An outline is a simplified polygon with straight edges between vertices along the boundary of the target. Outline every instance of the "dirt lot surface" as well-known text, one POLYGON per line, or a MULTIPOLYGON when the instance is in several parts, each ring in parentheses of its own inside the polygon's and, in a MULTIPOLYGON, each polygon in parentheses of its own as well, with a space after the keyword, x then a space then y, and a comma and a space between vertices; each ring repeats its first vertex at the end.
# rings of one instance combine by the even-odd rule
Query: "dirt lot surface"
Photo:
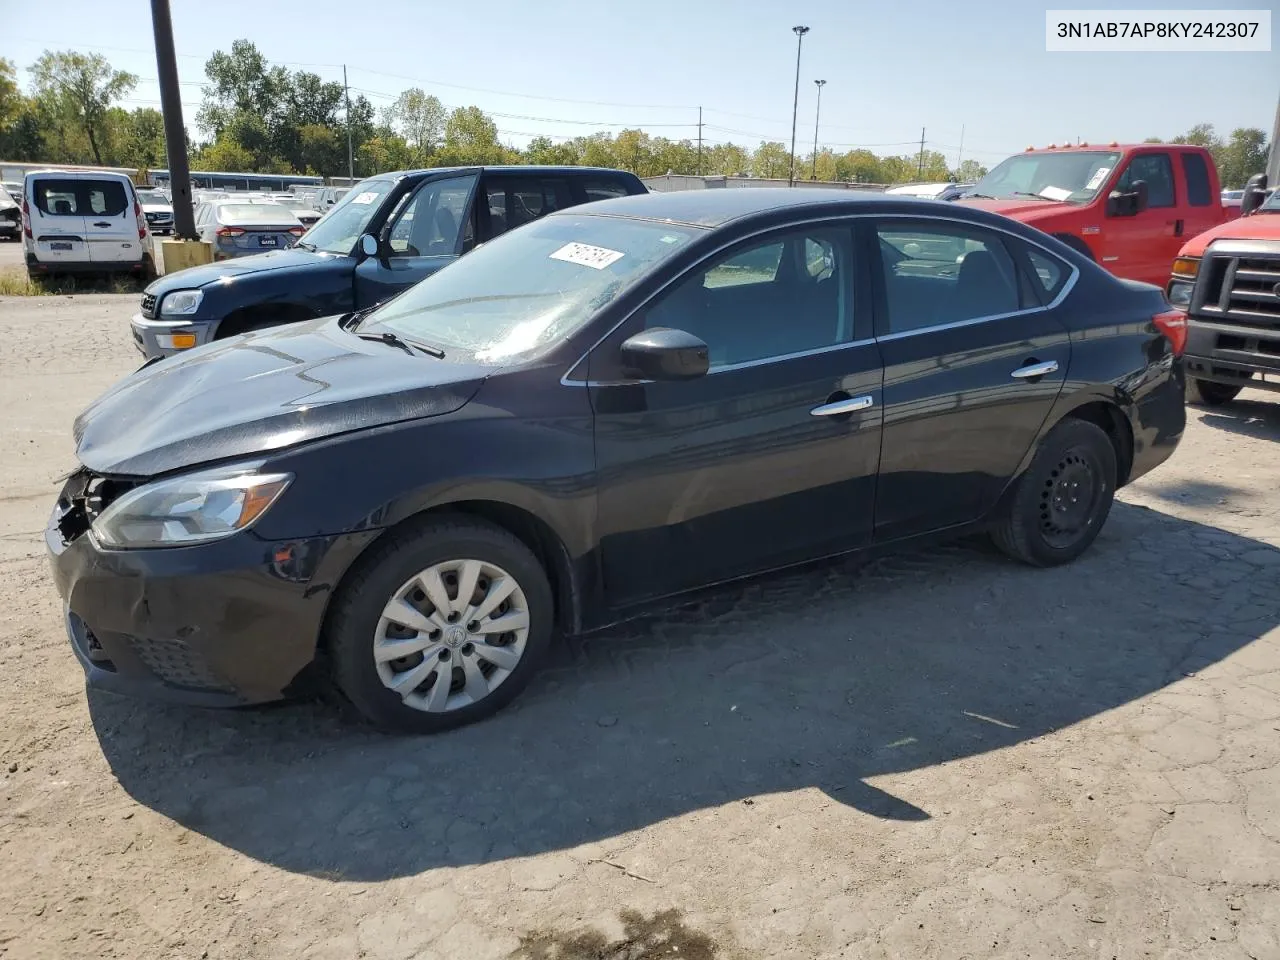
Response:
POLYGON ((0 479, 0 958, 265 958, 768 958, 1280 958, 1280 404, 1256 392, 1218 411, 1193 411, 1182 448, 1161 470, 1124 491, 1095 549, 1069 568, 1038 572, 1010 563, 978 543, 777 575, 558 651, 556 663, 507 712, 479 726, 425 740, 376 736, 319 702, 224 714, 172 708, 87 692, 64 635, 40 535, 60 475, 72 467, 71 418, 101 390, 139 364, 126 331, 133 296, 0 300, 0 479))

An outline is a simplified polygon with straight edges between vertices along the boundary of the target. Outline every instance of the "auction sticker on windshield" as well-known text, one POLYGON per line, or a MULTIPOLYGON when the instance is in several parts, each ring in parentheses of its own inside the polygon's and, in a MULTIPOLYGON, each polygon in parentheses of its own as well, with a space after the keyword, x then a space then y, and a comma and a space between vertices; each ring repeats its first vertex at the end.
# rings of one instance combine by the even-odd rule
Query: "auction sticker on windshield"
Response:
POLYGON ((577 264, 600 270, 607 267, 623 257, 625 253, 601 247, 575 242, 571 242, 549 254, 549 258, 577 264))
POLYGON ((1064 201, 1069 199, 1072 195, 1072 191, 1062 188, 1050 185, 1043 188, 1039 193, 1039 195, 1048 199, 1056 201, 1064 201))
POLYGON ((1086 185, 1086 189, 1091 190, 1095 190, 1099 188, 1111 170, 1111 167, 1104 166, 1097 169, 1089 180, 1086 185))
POLYGON ((375 192, 362 192, 353 198, 352 203, 365 205, 373 203, 378 198, 378 194, 375 192))

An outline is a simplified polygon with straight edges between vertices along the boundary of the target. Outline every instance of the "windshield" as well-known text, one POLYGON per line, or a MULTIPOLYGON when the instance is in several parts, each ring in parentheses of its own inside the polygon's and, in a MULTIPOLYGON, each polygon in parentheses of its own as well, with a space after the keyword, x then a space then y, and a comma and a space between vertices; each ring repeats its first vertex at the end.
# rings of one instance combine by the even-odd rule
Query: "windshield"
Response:
POLYGON ((137 195, 140 202, 146 204, 166 204, 169 202, 163 194, 157 191, 142 190, 138 190, 137 195))
POLYGON ((394 181, 382 179, 370 179, 362 182, 354 187, 337 203, 305 235, 302 244, 317 250, 346 255, 351 253, 356 241, 380 207, 384 198, 395 186, 394 181))
POLYGON ((464 350, 481 362, 503 362, 544 349, 568 336, 633 283, 688 244, 701 231, 694 228, 607 217, 563 215, 537 220, 477 248, 370 314, 360 327, 387 328, 409 339, 436 346, 464 350))
POLYGON ((1258 210, 1270 212, 1280 212, 1280 190, 1272 190, 1266 200, 1260 206, 1258 210))
POLYGON ((1059 153, 1037 152, 1014 155, 1000 163, 972 188, 971 194, 1003 199, 1024 196, 1037 196, 1052 200, 1081 203, 1090 201, 1103 186, 1120 158, 1119 152, 1070 151, 1059 153))

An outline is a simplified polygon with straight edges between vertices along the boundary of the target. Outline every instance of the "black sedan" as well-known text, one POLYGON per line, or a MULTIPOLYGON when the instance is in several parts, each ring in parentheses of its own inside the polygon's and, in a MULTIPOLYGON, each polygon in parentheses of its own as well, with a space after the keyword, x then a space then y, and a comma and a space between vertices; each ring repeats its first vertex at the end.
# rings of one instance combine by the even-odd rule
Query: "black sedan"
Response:
POLYGON ((596 630, 701 587, 831 555, 938 534, 987 529, 1010 556, 1043 567, 1078 558, 1106 522, 1115 489, 1168 459, 1183 432, 1183 319, 1154 287, 1118 280, 1052 238, 1010 220, 943 203, 803 190, 731 190, 626 197, 559 212, 500 237, 374 310, 244 334, 144 366, 88 408, 74 425, 81 467, 65 484, 46 534, 72 645, 93 685, 211 705, 254 703, 292 694, 322 669, 373 722, 405 731, 434 731, 482 718, 512 699, 531 678, 556 634, 596 630))

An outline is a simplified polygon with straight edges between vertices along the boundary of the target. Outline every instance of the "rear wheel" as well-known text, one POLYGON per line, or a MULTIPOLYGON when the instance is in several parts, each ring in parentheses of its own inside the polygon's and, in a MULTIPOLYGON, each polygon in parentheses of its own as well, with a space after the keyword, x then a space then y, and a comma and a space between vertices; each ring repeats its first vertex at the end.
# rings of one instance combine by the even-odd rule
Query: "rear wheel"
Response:
POLYGON ((441 520, 393 535, 343 588, 330 624, 329 641, 337 684, 358 710, 376 725, 401 732, 430 733, 463 725, 491 715, 512 700, 530 680, 549 645, 552 628, 552 594, 546 574, 531 551, 508 531, 481 521, 460 518, 441 520))
POLYGON ((1186 384, 1186 401, 1191 404, 1213 406, 1225 404, 1235 399, 1242 389, 1243 385, 1228 384, 1211 381, 1188 378, 1186 384))
POLYGON ((1009 556, 1035 566, 1051 566, 1069 562, 1083 553, 1096 538, 1106 520, 1113 501, 1117 472, 1115 451, 1107 434, 1093 423, 1069 418, 1058 424, 1046 435, 1025 474, 1020 478, 1009 511, 992 532, 993 541, 1009 556))

